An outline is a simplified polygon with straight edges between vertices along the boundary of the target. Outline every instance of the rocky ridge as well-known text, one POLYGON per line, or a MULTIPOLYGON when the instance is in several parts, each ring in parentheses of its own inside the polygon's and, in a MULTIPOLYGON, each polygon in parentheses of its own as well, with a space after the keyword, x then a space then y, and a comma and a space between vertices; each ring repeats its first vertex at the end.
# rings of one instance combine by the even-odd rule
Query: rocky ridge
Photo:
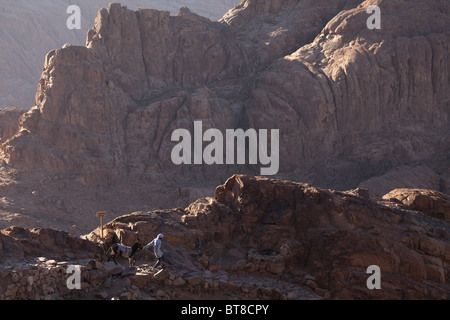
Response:
MULTIPOLYGON (((118 217, 107 224, 105 238, 100 238, 98 229, 80 239, 69 240, 65 234, 57 231, 11 228, 2 231, 1 253, 11 259, 11 265, 26 258, 34 266, 28 267, 21 264, 21 270, 44 270, 43 265, 60 280, 51 286, 60 288, 53 296, 48 292, 40 298, 70 298, 74 292, 64 291, 64 266, 83 263, 85 285, 77 297, 137 299, 216 298, 308 299, 448 299, 450 266, 449 246, 450 238, 449 219, 438 212, 450 213, 450 203, 446 195, 423 190, 408 191, 421 197, 420 203, 432 202, 440 205, 426 206, 414 205, 397 199, 397 195, 387 195, 383 201, 371 200, 365 190, 359 189, 343 192, 321 189, 308 184, 241 175, 235 175, 217 188, 214 198, 199 199, 186 208, 135 213, 118 217), (125 244, 130 245, 136 242, 147 243, 159 232, 164 233, 163 249, 165 256, 165 271, 155 279, 149 269, 155 258, 146 251, 138 255, 136 268, 129 269, 101 261, 101 246, 116 236, 125 244), (369 290, 366 285, 368 275, 366 270, 372 264, 381 268, 382 290, 369 290), (15 246, 27 247, 29 242, 35 245, 23 256, 16 256, 18 251, 6 249, 15 246), (47 253, 37 249, 45 241, 47 253), (56 250, 62 243, 67 243, 65 250, 56 250), (36 267, 35 257, 47 257, 39 260, 36 267)), ((1 285, 7 288, 10 280, 27 281, 17 276, 8 279, 6 270, 1 285)), ((33 297, 34 291, 25 287, 17 297, 33 297)), ((404 194, 408 190, 399 190, 396 194, 404 194)), ((118 260, 123 265, 128 263, 124 260, 118 260)), ((33 287, 37 290, 43 289, 37 285, 33 287)))

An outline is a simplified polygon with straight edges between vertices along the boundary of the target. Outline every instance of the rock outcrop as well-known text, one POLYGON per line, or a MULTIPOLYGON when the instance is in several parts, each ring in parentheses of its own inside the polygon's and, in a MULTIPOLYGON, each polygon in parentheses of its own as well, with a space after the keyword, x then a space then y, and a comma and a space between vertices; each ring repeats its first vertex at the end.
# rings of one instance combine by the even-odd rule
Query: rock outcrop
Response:
POLYGON ((325 25, 324 22, 329 21, 342 10, 353 7, 363 2, 358 0, 316 1, 302 1, 282 0, 268 1, 244 0, 237 6, 224 15, 221 21, 229 26, 237 38, 248 51, 253 65, 260 69, 265 68, 279 58, 290 54, 302 46, 312 41, 320 32, 325 25))
MULTIPOLYGON (((170 268, 185 276, 195 271, 199 272, 223 270, 230 275, 265 278, 278 277, 290 283, 301 283, 323 297, 354 299, 433 299, 448 298, 450 263, 449 249, 450 235, 448 220, 441 219, 442 212, 450 213, 445 195, 421 190, 421 200, 407 206, 401 205, 394 194, 385 201, 371 200, 364 195, 359 196, 352 192, 341 192, 321 189, 307 184, 238 175, 227 180, 225 184, 218 187, 214 198, 200 199, 185 209, 144 213, 140 212, 120 217, 108 224, 110 238, 114 233, 129 244, 137 241, 145 243, 161 232, 165 234, 164 251, 170 268), (382 290, 368 290, 366 282, 369 276, 366 269, 373 264, 381 268, 382 290)), ((93 240, 99 238, 97 231, 88 236, 93 240)))
POLYGON ((383 196, 383 199, 386 200, 403 204, 406 209, 418 211, 446 221, 450 221, 450 196, 442 193, 431 190, 417 189, 395 189, 383 196))
POLYGON ((443 194, 426 190, 397 190, 380 200, 369 199, 363 191, 340 192, 322 189, 308 184, 242 175, 235 175, 218 187, 214 198, 199 199, 185 208, 134 213, 119 217, 106 224, 104 238, 100 237, 98 229, 80 238, 52 229, 28 229, 12 227, 0 232, 0 287, 5 288, 2 298, 31 299, 109 298, 136 299, 219 298, 223 299, 240 298, 282 300, 305 299, 449 299, 450 251, 449 198, 443 194), (118 257, 119 265, 105 262, 104 247, 116 238, 127 246, 139 242, 145 245, 159 233, 163 233, 164 271, 155 278, 150 270, 155 257, 145 250, 136 254, 137 263, 135 268, 126 268, 128 260, 118 257), (80 266, 83 290, 75 292, 66 289, 68 265, 80 266), (381 271, 381 290, 371 290, 367 287, 368 267, 377 265, 381 271))
POLYGON ((19 108, 13 107, 0 108, 0 141, 4 142, 9 139, 13 137, 17 132, 19 128, 19 119, 25 112, 25 110, 19 108))
POLYGON ((3 145, 9 166, 69 173, 88 184, 112 185, 126 181, 147 184, 163 179, 175 188, 185 184, 216 185, 234 172, 253 173, 255 166, 174 166, 170 159, 172 147, 171 134, 177 128, 193 129, 193 120, 203 120, 204 127, 222 129, 231 128, 280 129, 280 176, 305 180, 327 186, 349 188, 372 176, 381 174, 398 165, 422 162, 435 168, 448 166, 449 137, 447 85, 448 20, 447 9, 440 1, 396 3, 381 1, 317 1, 311 2, 246 0, 225 15, 221 22, 213 22, 184 8, 174 17, 167 12, 148 9, 130 10, 115 3, 99 11, 94 27, 87 34, 87 47, 67 46, 48 53, 36 96, 35 105, 21 120, 21 133, 3 145), (380 5, 384 22, 381 30, 367 29, 367 6, 380 5), (418 22, 433 20, 433 25, 418 22))
POLYGON ((29 229, 13 226, 0 231, 0 257, 3 264, 9 264, 44 256, 48 259, 72 259, 76 257, 80 259, 93 258, 97 255, 99 256, 104 253, 99 246, 91 242, 70 235, 66 232, 48 228, 43 228, 29 229))
POLYGON ((394 166, 420 162, 434 164, 441 161, 441 166, 448 167, 449 142, 448 107, 448 53, 449 39, 444 26, 448 25, 447 8, 441 1, 423 3, 418 1, 397 2, 393 1, 365 1, 358 6, 341 12, 328 22, 312 43, 302 46, 293 53, 273 62, 268 70, 260 74, 250 102, 246 107, 246 116, 250 127, 263 128, 281 128, 280 136, 284 137, 280 153, 285 155, 281 165, 282 172, 295 172, 306 177, 314 167, 315 181, 325 180, 337 187, 349 188, 341 184, 353 181, 355 186, 364 179, 386 172, 394 166), (366 12, 368 5, 378 5, 382 13, 382 26, 380 30, 367 29, 366 22, 369 16, 366 12), (426 22, 428 15, 434 23, 426 22))
MULTIPOLYGON (((220 98, 217 93, 205 87, 208 82, 222 81, 223 90, 229 90, 231 80, 235 91, 240 90, 233 79, 238 79, 249 72, 241 51, 231 39, 232 33, 221 25, 183 9, 178 16, 170 16, 168 12, 145 9, 133 11, 112 3, 108 9, 99 10, 95 28, 88 33, 88 47, 69 46, 50 52, 47 56, 34 107, 21 120, 22 131, 5 146, 9 165, 32 169, 65 172, 88 184, 114 185, 125 180, 149 183, 154 183, 162 177, 171 182, 185 169, 178 168, 170 162, 171 148, 175 145, 170 140, 172 131, 178 127, 191 127, 192 119, 206 119, 210 126, 218 128, 233 128, 237 126, 238 116, 230 101, 220 98)), ((201 170, 192 168, 193 176, 201 170)), ((209 170, 211 176, 216 170, 209 170)))

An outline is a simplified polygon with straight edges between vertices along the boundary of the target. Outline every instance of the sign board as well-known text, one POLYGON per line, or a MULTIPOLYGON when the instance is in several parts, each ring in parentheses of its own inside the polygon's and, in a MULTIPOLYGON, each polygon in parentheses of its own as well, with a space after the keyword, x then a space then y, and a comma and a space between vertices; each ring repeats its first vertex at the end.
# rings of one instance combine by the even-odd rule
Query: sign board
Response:
POLYGON ((103 217, 107 216, 105 211, 100 211, 102 212, 97 212, 96 215, 98 217, 100 217, 100 231, 101 231, 100 235, 103 239, 103 217))

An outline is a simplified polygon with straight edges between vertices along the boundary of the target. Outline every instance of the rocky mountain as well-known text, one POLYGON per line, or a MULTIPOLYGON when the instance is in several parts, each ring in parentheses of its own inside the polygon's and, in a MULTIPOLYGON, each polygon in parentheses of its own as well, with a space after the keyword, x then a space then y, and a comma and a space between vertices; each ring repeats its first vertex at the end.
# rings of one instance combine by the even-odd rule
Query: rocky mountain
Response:
POLYGON ((18 125, 20 117, 27 111, 22 109, 13 107, 0 108, 0 139, 4 142, 16 134, 18 130, 18 125))
POLYGON ((396 190, 379 200, 367 198, 367 190, 360 189, 344 192, 323 189, 307 184, 241 175, 235 175, 217 188, 214 197, 200 199, 185 208, 134 213, 116 218, 105 226, 103 239, 98 229, 80 239, 52 229, 25 229, 16 227, 2 230, 0 234, 0 257, 10 265, 0 264, 1 299, 71 299, 76 298, 109 299, 113 298, 128 299, 251 299, 289 300, 300 299, 448 299, 450 275, 450 196, 425 190, 396 190), (138 254, 136 268, 126 268, 127 260, 119 259, 119 266, 107 261, 101 248, 115 237, 127 245, 150 242, 161 231, 164 235, 162 246, 165 258, 165 271, 155 278, 149 268, 155 257, 145 251, 138 254), (80 266, 82 290, 68 290, 66 283, 69 275, 66 271, 70 265, 80 266), (367 284, 371 273, 366 270, 374 265, 381 269, 381 290, 369 289, 367 284))
MULTIPOLYGON (((37 2, 30 0, 3 0, 0 13, 0 107, 13 106, 28 109, 32 107, 36 90, 36 85, 41 75, 44 58, 49 51, 62 46, 66 43, 70 43, 74 45, 85 45, 87 32, 92 25, 98 10, 103 7, 107 7, 110 1, 104 0, 77 0, 67 1, 45 0, 37 2), (65 24, 73 12, 67 13, 68 5, 76 5, 80 8, 81 20, 81 29, 68 29, 65 24)), ((168 1, 154 0, 126 0, 121 3, 134 10, 140 7, 150 7, 162 10, 167 10, 175 15, 181 7, 188 7, 195 12, 211 19, 218 20, 231 8, 240 2, 236 0, 223 0, 219 1, 213 0, 172 0, 168 1)))
POLYGON ((441 1, 429 2, 424 6, 414 1, 399 2, 365 1, 360 5, 342 11, 329 21, 312 42, 273 63, 268 71, 261 73, 246 110, 251 127, 287 128, 280 134, 285 137, 282 154, 291 154, 294 149, 297 156, 286 156, 281 166, 287 172, 297 171, 299 176, 311 172, 310 168, 315 166, 314 174, 323 176, 319 180, 333 181, 338 186, 353 181, 357 185, 361 180, 387 172, 394 166, 422 163, 444 171, 448 166, 449 143, 448 51, 448 35, 445 31, 449 21, 445 14, 448 7, 441 1), (384 23, 380 30, 366 28, 367 15, 366 10, 369 5, 379 5, 384 23), (433 23, 428 22, 427 17, 433 17, 433 23), (299 167, 298 158, 303 162, 299 167))
POLYGON ((279 130, 279 171, 275 177, 312 183, 324 187, 345 190, 362 184, 377 197, 387 193, 392 186, 381 178, 374 184, 370 178, 383 175, 399 167, 419 168, 424 174, 412 174, 421 178, 395 183, 393 187, 431 188, 445 192, 448 179, 450 140, 448 82, 448 7, 444 1, 356 1, 346 0, 324 1, 264 1, 245 0, 216 22, 183 8, 175 15, 153 9, 132 10, 116 3, 98 11, 93 28, 87 32, 86 46, 66 45, 47 54, 33 107, 20 120, 18 133, 3 144, 3 209, 17 213, 8 219, 18 220, 32 218, 65 227, 82 224, 85 231, 96 222, 92 214, 96 210, 111 210, 114 216, 141 208, 145 210, 185 205, 200 197, 211 194, 216 185, 235 173, 260 174, 261 165, 175 165, 171 158, 176 142, 172 141, 172 133, 180 128, 195 132, 195 122, 201 122, 203 131, 214 128, 224 133, 227 129, 279 130), (382 14, 382 29, 368 29, 368 5, 378 5, 382 14))

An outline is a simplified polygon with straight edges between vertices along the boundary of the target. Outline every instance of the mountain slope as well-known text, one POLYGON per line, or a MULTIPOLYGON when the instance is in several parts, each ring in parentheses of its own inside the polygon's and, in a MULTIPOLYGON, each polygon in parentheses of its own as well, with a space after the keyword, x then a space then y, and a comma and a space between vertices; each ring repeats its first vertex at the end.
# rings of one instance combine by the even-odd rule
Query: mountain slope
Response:
MULTIPOLYGON (((450 266, 450 214, 450 196, 426 190, 396 190, 381 201, 369 200, 365 191, 360 189, 344 192, 323 189, 307 184, 241 175, 235 175, 217 188, 214 197, 197 200, 184 209, 159 210, 148 212, 137 212, 119 217, 106 224, 103 238, 99 238, 99 228, 80 239, 52 229, 38 229, 8 228, 0 232, 0 257, 34 279, 36 284, 24 281, 0 262, 0 286, 8 289, 1 292, 3 298, 22 299, 39 298, 74 298, 66 286, 67 275, 65 271, 68 264, 75 264, 81 268, 85 291, 81 291, 76 298, 105 298, 133 292, 122 298, 197 299, 325 299, 448 299, 450 266), (114 237, 126 245, 150 242, 158 233, 163 233, 164 272, 155 278, 148 267, 155 261, 153 255, 146 251, 137 254, 136 268, 127 268, 107 263, 100 247, 112 243, 114 237), (381 290, 370 289, 367 283, 373 271, 369 272, 369 266, 377 266, 381 271, 381 290), (79 261, 84 258, 96 260, 79 261), (43 272, 47 277, 39 277, 43 272), (115 285, 111 285, 113 276, 115 285)), ((125 266, 127 260, 118 258, 118 262, 125 266)))
POLYGON ((20 133, 2 145, 6 167, 19 171, 25 185, 34 190, 44 189, 44 181, 52 181, 48 190, 59 190, 62 184, 67 192, 55 191, 68 208, 78 208, 80 202, 72 196, 77 194, 93 207, 116 210, 118 202, 130 208, 132 200, 146 208, 169 208, 174 201, 182 207, 200 195, 206 195, 219 183, 235 173, 260 174, 260 165, 175 165, 170 156, 176 143, 171 138, 173 132, 180 127, 194 133, 194 121, 202 121, 203 129, 215 128, 223 132, 231 128, 280 129, 280 169, 276 177, 311 182, 321 186, 348 189, 373 176, 381 175, 398 166, 424 164, 442 176, 449 167, 450 141, 448 91, 448 9, 442 1, 349 1, 337 0, 329 2, 263 1, 246 0, 218 21, 212 21, 183 8, 175 17, 166 12, 150 9, 131 10, 115 3, 99 11, 93 27, 87 34, 87 46, 68 46, 50 52, 46 57, 33 108, 21 118, 20 133), (368 5, 379 5, 384 20, 381 30, 369 30, 366 26, 368 5), (96 199, 110 199, 101 203, 96 199))

